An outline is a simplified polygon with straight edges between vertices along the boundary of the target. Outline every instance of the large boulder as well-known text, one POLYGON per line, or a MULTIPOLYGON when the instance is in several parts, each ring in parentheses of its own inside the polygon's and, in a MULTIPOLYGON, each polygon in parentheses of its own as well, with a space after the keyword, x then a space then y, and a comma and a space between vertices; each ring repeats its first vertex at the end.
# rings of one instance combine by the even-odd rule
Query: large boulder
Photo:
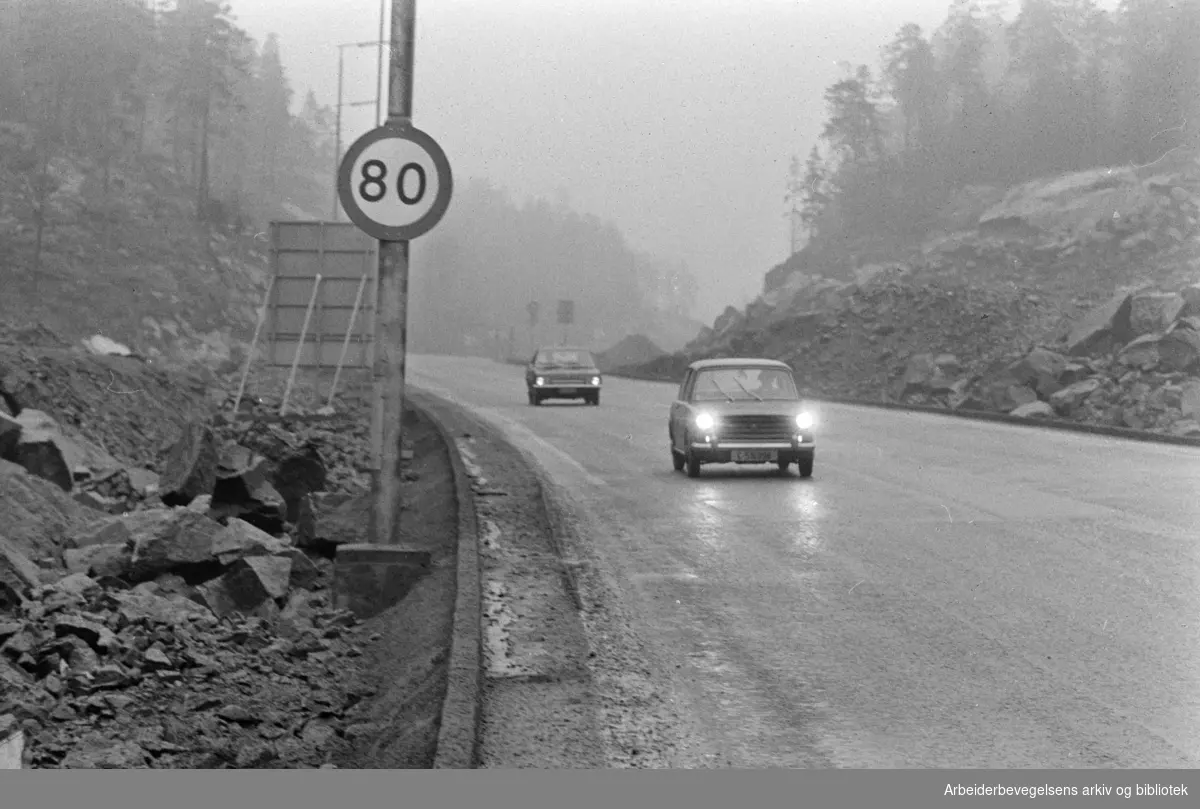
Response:
POLYGON ((212 555, 223 565, 229 565, 239 559, 247 557, 282 554, 291 548, 291 542, 274 537, 251 524, 238 518, 231 518, 225 527, 215 535, 211 548, 212 555))
POLYGON ((69 548, 63 551, 64 563, 69 573, 81 573, 99 578, 123 576, 129 567, 131 556, 131 548, 125 544, 96 544, 77 548, 69 548))
POLYGON ((1132 294, 1120 291, 1107 302, 1091 311, 1071 329, 1065 341, 1068 353, 1075 356, 1085 356, 1107 353, 1117 346, 1127 344, 1133 336, 1130 318, 1132 294))
POLYGON ((962 371, 956 356, 949 354, 935 355, 931 353, 921 353, 913 356, 908 360, 903 377, 899 384, 899 394, 902 398, 917 394, 941 394, 950 393, 954 388, 954 375, 962 371))
POLYGON ((232 442, 222 447, 217 472, 217 480, 213 489, 211 506, 214 514, 219 520, 228 517, 241 518, 267 532, 277 532, 281 530, 286 516, 285 500, 270 482, 271 465, 268 459, 232 442))
POLYGON ((0 459, 0 533, 23 552, 33 558, 57 557, 68 536, 95 519, 95 513, 77 503, 57 486, 28 472, 18 465, 0 459))
POLYGON ((1101 388, 1101 380, 1094 378, 1089 378, 1065 387, 1050 396, 1049 402, 1059 413, 1069 413, 1079 406, 1101 388))
POLYGON ((188 624, 190 618, 194 616, 204 616, 209 611, 202 606, 183 597, 166 598, 144 590, 133 589, 128 591, 114 591, 108 595, 115 602, 117 615, 125 625, 134 624, 153 627, 157 625, 176 626, 183 626, 188 624))
POLYGON ((0 537, 0 608, 7 601, 27 598, 33 589, 41 585, 39 568, 13 544, 0 537))
POLYGON ((326 466, 318 448, 314 443, 308 442, 298 451, 289 453, 281 459, 274 473, 272 482, 286 503, 286 517, 289 522, 295 523, 298 518, 301 499, 310 494, 326 490, 328 479, 326 466))
POLYGON ((1133 334, 1137 336, 1163 332, 1169 328, 1180 315, 1185 305, 1185 300, 1181 295, 1174 293, 1141 292, 1132 296, 1130 310, 1130 325, 1133 334))
POLYGON ((22 428, 20 423, 10 415, 0 412, 0 459, 11 461, 15 459, 15 454, 22 428))
POLYGON ((1183 288, 1179 293, 1184 302, 1183 308, 1178 317, 1196 316, 1200 316, 1200 284, 1194 284, 1183 288))
POLYGON ((26 408, 16 418, 21 428, 16 447, 12 455, 13 460, 31 473, 53 483, 64 491, 71 492, 74 487, 73 461, 78 460, 83 453, 72 447, 53 420, 44 412, 26 408))
POLYGON ((1034 390, 1042 397, 1047 397, 1062 387, 1061 379, 1069 364, 1068 359, 1063 355, 1045 348, 1038 347, 1009 367, 1008 372, 1017 383, 1034 390))
POLYGON ((168 451, 159 483, 162 501, 169 506, 184 506, 200 495, 211 494, 217 479, 217 469, 219 457, 216 436, 208 424, 189 422, 184 427, 181 435, 168 451))
POLYGON ((1158 342, 1158 350, 1161 365, 1170 370, 1177 371, 1188 371, 1200 365, 1200 331, 1181 321, 1158 342))
POLYGON ((163 509, 135 512, 120 518, 130 532, 131 537, 127 544, 131 552, 126 577, 132 581, 145 581, 179 568, 216 562, 212 551, 214 538, 222 531, 221 525, 206 515, 185 508, 163 509))
POLYGON ((1010 415, 1026 418, 1054 418, 1055 412, 1052 406, 1046 402, 1042 401, 1034 401, 1022 405, 1012 410, 1010 415))
POLYGON ((285 597, 290 585, 292 560, 282 556, 268 557, 264 556, 239 559, 221 576, 200 586, 200 591, 206 605, 218 618, 237 613, 263 616, 277 613, 276 600, 285 597))
POLYGON ((344 544, 357 544, 369 542, 369 517, 371 502, 369 492, 353 495, 342 493, 317 493, 303 499, 296 527, 296 546, 324 550, 344 544))
POLYGON ((25 408, 15 417, 21 429, 16 448, 11 451, 11 458, 34 474, 51 481, 65 491, 72 491, 78 482, 119 469, 121 464, 108 453, 77 434, 68 434, 51 416, 40 410, 25 408))
POLYGON ((1162 338, 1162 334, 1154 333, 1141 335, 1122 348, 1118 356, 1118 362, 1125 366, 1146 370, 1151 370, 1159 365, 1160 359, 1159 345, 1162 338))
POLYGON ((128 543, 132 535, 126 522, 120 518, 109 518, 105 517, 89 523, 67 537, 66 547, 79 549, 96 545, 108 544, 123 545, 128 543))
POLYGON ((1186 418, 1200 420, 1200 381, 1194 380, 1190 380, 1182 386, 1179 405, 1182 415, 1186 418))

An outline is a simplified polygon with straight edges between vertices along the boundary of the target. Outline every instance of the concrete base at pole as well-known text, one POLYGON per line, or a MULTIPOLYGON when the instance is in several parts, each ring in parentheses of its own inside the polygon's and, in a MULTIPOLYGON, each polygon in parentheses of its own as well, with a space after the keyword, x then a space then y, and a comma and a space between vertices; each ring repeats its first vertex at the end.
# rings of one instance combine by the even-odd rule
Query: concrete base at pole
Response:
POLYGON ((419 579, 430 570, 431 552, 390 545, 364 544, 341 545, 337 550, 334 566, 334 596, 336 608, 350 610, 360 619, 365 620, 399 603, 408 593, 419 579))

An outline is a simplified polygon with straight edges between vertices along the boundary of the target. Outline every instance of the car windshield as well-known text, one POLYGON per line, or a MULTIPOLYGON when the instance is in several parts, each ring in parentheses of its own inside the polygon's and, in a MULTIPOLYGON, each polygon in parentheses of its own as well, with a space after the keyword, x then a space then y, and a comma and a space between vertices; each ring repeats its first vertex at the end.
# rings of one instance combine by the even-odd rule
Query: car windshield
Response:
POLYGON ((799 398, 792 375, 789 371, 775 368, 744 367, 703 370, 697 374, 692 394, 693 401, 741 401, 750 400, 767 401, 794 400, 799 398))
POLYGON ((536 359, 536 364, 548 367, 593 367, 594 363, 589 352, 578 350, 556 349, 552 350, 544 350, 539 352, 536 359))

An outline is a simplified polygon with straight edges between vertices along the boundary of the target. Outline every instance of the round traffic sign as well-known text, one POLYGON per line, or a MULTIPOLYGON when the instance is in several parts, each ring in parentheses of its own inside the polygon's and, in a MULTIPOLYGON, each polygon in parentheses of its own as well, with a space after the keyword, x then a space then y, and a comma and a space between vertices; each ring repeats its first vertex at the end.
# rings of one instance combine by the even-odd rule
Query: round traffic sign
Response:
POLYGON ((341 162, 338 175, 338 193, 340 201, 349 219, 367 234, 377 239, 392 241, 410 240, 427 232, 438 223, 448 208, 452 191, 452 176, 448 160, 439 145, 426 133, 411 126, 386 124, 366 133, 351 145, 341 162))

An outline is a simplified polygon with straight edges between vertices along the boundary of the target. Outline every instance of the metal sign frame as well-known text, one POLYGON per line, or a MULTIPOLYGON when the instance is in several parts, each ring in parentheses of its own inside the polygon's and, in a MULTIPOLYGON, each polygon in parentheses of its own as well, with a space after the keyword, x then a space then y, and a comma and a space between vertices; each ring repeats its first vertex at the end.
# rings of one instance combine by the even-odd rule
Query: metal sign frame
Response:
POLYGON ((372 369, 375 358, 375 275, 377 244, 350 222, 302 221, 274 221, 269 224, 271 289, 265 316, 265 365, 298 369, 339 368, 372 369))

